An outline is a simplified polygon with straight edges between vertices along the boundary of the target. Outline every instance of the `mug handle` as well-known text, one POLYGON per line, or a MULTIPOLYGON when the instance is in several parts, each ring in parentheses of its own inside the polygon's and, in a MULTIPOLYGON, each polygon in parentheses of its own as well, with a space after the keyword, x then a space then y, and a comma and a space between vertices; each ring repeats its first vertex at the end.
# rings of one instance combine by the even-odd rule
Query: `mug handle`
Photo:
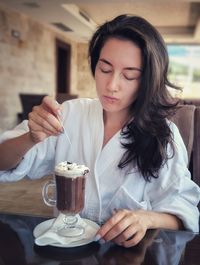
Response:
POLYGON ((56 185, 54 180, 49 180, 51 181, 46 182, 43 187, 42 191, 42 195, 44 202, 47 206, 51 206, 52 207, 56 205, 56 200, 52 198, 51 199, 48 195, 49 187, 55 187, 56 185))

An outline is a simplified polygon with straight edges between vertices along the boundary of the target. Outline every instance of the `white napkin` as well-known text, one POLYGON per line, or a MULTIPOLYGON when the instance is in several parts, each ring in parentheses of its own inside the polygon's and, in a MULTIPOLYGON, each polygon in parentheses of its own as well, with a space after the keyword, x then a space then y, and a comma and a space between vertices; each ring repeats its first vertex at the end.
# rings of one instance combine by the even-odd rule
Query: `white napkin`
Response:
POLYGON ((64 228, 65 224, 64 224, 63 220, 65 216, 64 214, 60 213, 57 218, 53 221, 52 225, 44 231, 41 232, 35 239, 35 243, 40 246, 50 245, 54 244, 69 245, 74 242, 86 239, 92 239, 94 238, 97 231, 97 229, 93 227, 78 215, 78 224, 84 227, 85 231, 81 236, 75 237, 68 237, 62 236, 57 233, 60 229, 64 228))

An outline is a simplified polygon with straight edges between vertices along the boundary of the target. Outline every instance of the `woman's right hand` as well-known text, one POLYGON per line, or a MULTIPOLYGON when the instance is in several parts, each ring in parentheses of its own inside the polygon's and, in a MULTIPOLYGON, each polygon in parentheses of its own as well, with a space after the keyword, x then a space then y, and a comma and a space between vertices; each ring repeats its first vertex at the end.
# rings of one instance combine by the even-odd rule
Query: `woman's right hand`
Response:
POLYGON ((34 143, 37 143, 42 141, 48 137, 51 136, 56 136, 60 134, 63 130, 61 123, 59 121, 58 117, 60 116, 61 110, 60 105, 52 98, 48 96, 45 96, 42 101, 41 105, 33 107, 32 112, 29 113, 29 117, 28 124, 30 132, 29 132, 31 139, 34 143))

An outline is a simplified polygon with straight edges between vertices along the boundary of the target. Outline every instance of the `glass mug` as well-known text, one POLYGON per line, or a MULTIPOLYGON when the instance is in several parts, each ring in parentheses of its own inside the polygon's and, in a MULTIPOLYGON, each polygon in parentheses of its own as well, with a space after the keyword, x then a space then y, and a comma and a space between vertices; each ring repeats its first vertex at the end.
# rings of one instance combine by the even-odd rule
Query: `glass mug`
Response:
POLYGON ((65 215, 63 220, 64 224, 64 228, 59 230, 58 233, 63 236, 71 237, 78 236, 82 235, 84 232, 84 228, 78 222, 78 213, 82 210, 84 206, 85 196, 85 188, 86 176, 90 169, 82 165, 78 165, 74 163, 64 162, 60 162, 55 168, 55 180, 51 180, 44 184, 42 192, 43 199, 46 205, 51 206, 56 206, 59 211, 65 215), (52 187, 56 190, 56 199, 49 197, 49 188, 52 187))

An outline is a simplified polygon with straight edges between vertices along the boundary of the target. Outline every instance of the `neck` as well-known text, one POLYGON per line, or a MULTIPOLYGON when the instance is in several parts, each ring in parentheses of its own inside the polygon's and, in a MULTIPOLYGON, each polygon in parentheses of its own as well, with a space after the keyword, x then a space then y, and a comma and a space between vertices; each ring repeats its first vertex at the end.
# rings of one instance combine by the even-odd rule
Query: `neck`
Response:
POLYGON ((118 113, 109 113, 105 111, 104 111, 103 115, 104 123, 104 135, 103 146, 101 147, 104 147, 107 143, 118 131, 122 129, 122 128, 126 123, 128 120, 128 116, 127 114, 125 115, 121 113, 121 115, 118 113))
POLYGON ((104 126, 113 127, 119 127, 119 129, 123 127, 127 122, 129 120, 129 116, 128 113, 120 113, 122 114, 109 112, 104 111, 103 115, 104 125, 104 126))

